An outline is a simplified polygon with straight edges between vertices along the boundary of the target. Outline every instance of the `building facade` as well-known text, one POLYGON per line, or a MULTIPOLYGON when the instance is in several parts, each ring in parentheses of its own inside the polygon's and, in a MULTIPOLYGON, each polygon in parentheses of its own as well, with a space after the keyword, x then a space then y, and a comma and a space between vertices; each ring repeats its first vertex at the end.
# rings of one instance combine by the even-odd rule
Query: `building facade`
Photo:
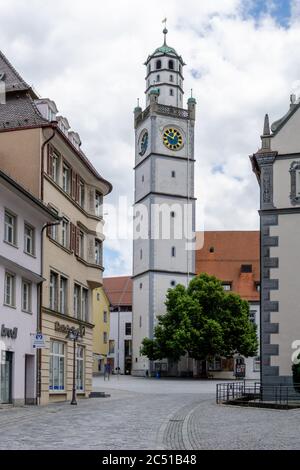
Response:
POLYGON ((46 337, 46 345, 38 359, 39 376, 38 385, 39 403, 71 399, 73 378, 73 342, 70 338, 70 332, 77 331, 80 338, 75 349, 76 357, 77 391, 79 396, 85 397, 89 395, 92 386, 93 350, 93 332, 92 313, 93 289, 102 286, 103 217, 102 212, 103 197, 111 191, 111 185, 97 172, 81 149, 81 141, 78 133, 71 130, 67 119, 58 115, 55 103, 49 99, 40 99, 16 71, 3 54, 0 54, 0 73, 6 89, 6 104, 0 105, 0 148, 1 166, 35 195, 51 207, 61 219, 61 224, 48 230, 43 239, 43 276, 46 280, 43 286, 41 328, 46 337), (23 158, 20 163, 20 152, 23 158))
POLYGON ((39 297, 41 285, 44 280, 41 270, 41 234, 45 224, 58 222, 55 214, 21 186, 0 170, 0 300, 1 304, 0 321, 0 404, 12 404, 17 405, 36 404, 37 392, 36 383, 37 376, 36 351, 33 347, 33 339, 38 330, 39 304, 39 297))
MULTIPOLYGON (((257 327, 257 331, 258 341, 260 337, 260 231, 207 231, 198 234, 199 238, 204 241, 202 247, 196 251, 196 274, 206 273, 214 276, 221 280, 225 291, 237 293, 245 300, 249 301, 250 315, 250 319, 257 327)), ((259 380, 260 378, 260 357, 258 351, 256 357, 242 358, 237 356, 232 359, 217 357, 212 361, 208 363, 207 371, 215 378, 234 378, 236 369, 237 362, 244 361, 245 369, 245 378, 259 380)), ((195 374, 199 376, 199 371, 196 364, 195 374)))
MULTIPOLYGON (((188 109, 183 109, 183 71, 184 63, 182 57, 166 43, 167 30, 164 29, 164 44, 146 59, 146 107, 144 111, 139 106, 134 110, 135 122, 135 184, 134 207, 135 211, 133 253, 133 363, 132 370, 134 375, 143 375, 147 372, 155 373, 155 365, 150 363, 147 358, 141 356, 140 349, 143 338, 147 337, 152 338, 158 315, 165 313, 165 299, 167 290, 179 283, 187 285, 195 271, 194 251, 188 249, 188 240, 195 228, 194 171, 194 150, 195 98, 188 98, 188 109)), ((170 364, 166 363, 166 367, 170 369, 170 364)))
POLYGON ((117 277, 104 278, 104 289, 109 300, 110 304, 110 324, 109 343, 108 362, 111 367, 111 371, 115 374, 130 374, 132 369, 132 280, 130 276, 121 276, 117 277))
POLYGON ((103 374, 109 351, 110 318, 110 304, 107 296, 102 285, 102 287, 98 288, 93 291, 93 322, 94 326, 93 333, 93 374, 96 375, 103 374))
POLYGON ((297 273, 300 257, 298 248, 300 228, 300 151, 299 138, 300 112, 300 102, 292 94, 289 110, 282 118, 273 123, 270 129, 268 114, 265 118, 261 148, 251 157, 252 165, 260 186, 260 195, 261 259, 261 345, 262 364, 261 379, 264 385, 273 384, 292 384, 292 365, 299 353, 300 336, 299 309, 300 296, 297 273))

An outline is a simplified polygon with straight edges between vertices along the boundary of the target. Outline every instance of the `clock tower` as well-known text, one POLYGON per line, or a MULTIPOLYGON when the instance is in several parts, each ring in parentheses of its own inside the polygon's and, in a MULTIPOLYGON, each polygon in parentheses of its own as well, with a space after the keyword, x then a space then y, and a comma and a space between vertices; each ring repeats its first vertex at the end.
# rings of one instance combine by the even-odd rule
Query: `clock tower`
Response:
POLYGON ((186 286, 195 273, 195 253, 193 244, 195 231, 194 164, 194 130, 196 101, 192 97, 188 99, 187 108, 184 107, 183 72, 184 63, 182 57, 171 47, 167 45, 166 37, 168 30, 164 28, 164 44, 155 50, 146 60, 146 106, 144 110, 138 105, 134 111, 135 135, 135 168, 133 267, 133 356, 132 375, 143 375, 155 372, 155 368, 160 368, 170 375, 184 373, 188 367, 186 358, 180 361, 179 369, 165 360, 158 364, 152 363, 140 354, 141 343, 144 337, 153 338, 157 317, 165 313, 165 302, 167 290, 180 283, 186 286))

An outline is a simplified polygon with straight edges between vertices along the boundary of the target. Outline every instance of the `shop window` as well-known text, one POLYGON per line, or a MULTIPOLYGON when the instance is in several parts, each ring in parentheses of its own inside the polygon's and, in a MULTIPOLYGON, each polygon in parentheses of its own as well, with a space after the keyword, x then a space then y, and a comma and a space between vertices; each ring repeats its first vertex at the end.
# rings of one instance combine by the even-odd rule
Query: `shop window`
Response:
POLYGON ((85 383, 84 376, 84 347, 77 345, 76 352, 76 385, 77 391, 81 392, 84 391, 84 381, 85 383))
POLYGON ((49 390, 54 391, 63 391, 65 388, 65 347, 64 343, 57 341, 50 341, 50 347, 49 382, 49 390))

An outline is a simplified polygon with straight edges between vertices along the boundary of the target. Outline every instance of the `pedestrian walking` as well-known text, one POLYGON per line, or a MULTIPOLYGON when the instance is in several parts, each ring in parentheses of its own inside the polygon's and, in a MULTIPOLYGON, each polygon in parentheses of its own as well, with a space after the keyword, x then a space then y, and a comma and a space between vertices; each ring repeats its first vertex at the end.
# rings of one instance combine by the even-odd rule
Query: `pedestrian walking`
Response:
POLYGON ((110 377, 110 364, 108 363, 106 363, 104 369, 104 380, 106 380, 106 377, 108 381, 110 377))

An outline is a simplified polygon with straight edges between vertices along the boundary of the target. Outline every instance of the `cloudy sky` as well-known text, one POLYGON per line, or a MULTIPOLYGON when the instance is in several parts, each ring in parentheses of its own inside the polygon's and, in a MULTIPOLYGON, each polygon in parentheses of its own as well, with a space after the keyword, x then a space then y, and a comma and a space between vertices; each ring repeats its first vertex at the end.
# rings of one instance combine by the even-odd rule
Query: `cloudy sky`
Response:
MULTIPOLYGON (((126 196, 130 205, 133 199, 133 177, 134 151, 133 110, 138 96, 144 104, 144 60, 163 42, 162 19, 168 17, 168 43, 185 59, 185 90, 187 99, 191 88, 197 101, 196 144, 196 195, 198 199, 198 229, 258 229, 258 185, 251 169, 248 156, 259 148, 264 114, 269 112, 271 122, 282 116, 288 110, 290 93, 300 91, 300 0, 151 0, 116 0, 109 2, 94 0, 64 0, 48 2, 37 0, 0 0, 0 47, 17 69, 42 97, 49 97, 55 101, 61 114, 67 117, 73 129, 79 132, 83 143, 83 149, 103 176, 112 182, 114 189, 107 201, 116 204, 119 197, 126 196)), ((105 252, 106 275, 131 274, 131 242, 127 240, 107 240, 105 252)))

